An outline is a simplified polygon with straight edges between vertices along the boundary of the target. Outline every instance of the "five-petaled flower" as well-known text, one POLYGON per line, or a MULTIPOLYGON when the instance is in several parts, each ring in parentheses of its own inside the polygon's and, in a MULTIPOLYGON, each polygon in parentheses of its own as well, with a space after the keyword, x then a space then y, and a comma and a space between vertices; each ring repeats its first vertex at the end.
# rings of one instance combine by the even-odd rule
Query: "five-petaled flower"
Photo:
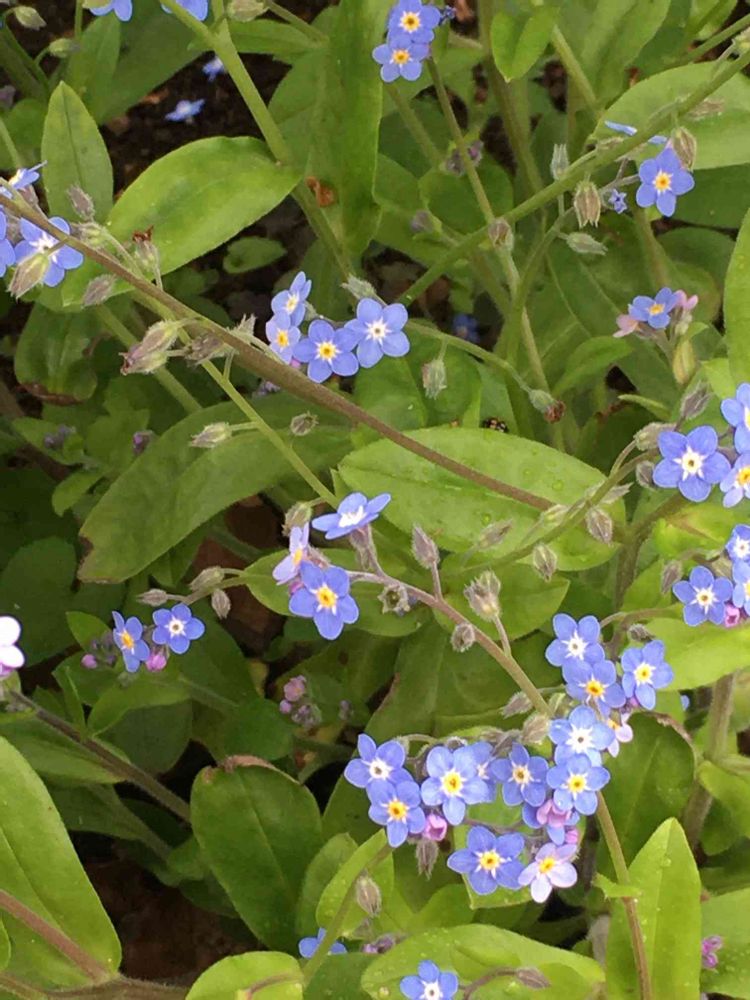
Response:
MULTIPOLYGON (((56 238, 26 219, 20 219, 20 229, 23 239, 14 247, 16 264, 35 254, 45 254, 48 264, 42 283, 49 287, 55 287, 62 282, 66 271, 80 267, 84 259, 80 252, 59 242, 56 238)), ((61 217, 51 217, 48 222, 66 234, 70 234, 70 225, 61 217)))
POLYGON ((421 789, 422 801, 429 806, 442 806, 445 817, 452 826, 462 824, 466 811, 466 806, 488 801, 487 783, 477 774, 477 764, 471 746, 464 746, 452 751, 442 746, 432 747, 427 756, 425 764, 428 777, 423 783, 421 789))
POLYGON ((192 122, 196 115, 200 113, 205 103, 205 99, 202 98, 192 101, 185 99, 179 101, 173 110, 164 116, 165 120, 173 122, 192 122))
POLYGON ((448 867, 454 871, 466 875, 471 888, 480 895, 489 894, 499 887, 514 889, 518 888, 518 878, 524 866, 517 859, 524 849, 526 840, 520 834, 514 833, 497 836, 484 827, 474 827, 469 830, 466 848, 460 849, 451 854, 447 860, 448 867))
POLYGON ((523 871, 519 877, 519 885, 530 886, 532 899, 538 903, 545 902, 554 888, 569 888, 577 882, 577 873, 574 865, 570 863, 577 850, 576 844, 557 845, 548 843, 541 847, 534 859, 523 871))
POLYGON ((299 326, 305 315, 305 308, 312 286, 312 282, 306 276, 304 272, 298 272, 289 288, 278 293, 272 298, 271 307, 274 315, 284 314, 292 326, 299 326))
POLYGON ((716 624, 724 624, 724 604, 732 599, 732 582, 723 577, 715 577, 711 571, 703 566, 697 566, 691 572, 688 580, 678 581, 672 588, 674 594, 684 605, 683 614, 686 625, 697 626, 708 620, 716 624))
POLYGON ((562 844, 568 842, 577 843, 577 832, 573 829, 579 821, 580 817, 574 809, 560 810, 555 804, 553 798, 549 798, 540 807, 533 807, 526 803, 522 806, 522 815, 524 823, 533 829, 544 829, 551 841, 556 844, 562 844))
POLYGON ((301 332, 297 326, 292 325, 286 312, 274 315, 266 324, 265 330, 268 341, 272 349, 279 357, 283 361, 288 364, 292 362, 294 348, 299 342, 301 338, 301 332))
POLYGON ((721 410, 722 414, 729 424, 735 428, 734 437, 734 444, 737 451, 741 453, 750 450, 750 383, 745 382, 739 385, 734 397, 724 399, 721 404, 721 410))
POLYGON ((610 193, 608 200, 610 205, 617 214, 622 214, 627 211, 627 194, 618 190, 613 188, 610 193))
POLYGON ((17 645, 21 632, 21 625, 14 617, 3 615, 0 619, 0 679, 7 677, 11 672, 20 668, 24 665, 25 661, 24 655, 17 645))
POLYGON ((556 746, 554 757, 557 763, 562 763, 573 755, 585 753, 594 765, 601 765, 601 752, 607 749, 613 738, 608 726, 602 722, 592 709, 584 705, 578 705, 566 719, 554 719, 549 726, 549 738, 556 746))
POLYGON ((376 519, 391 499, 391 495, 387 493, 380 494, 370 500, 362 493, 356 492, 349 495, 340 503, 336 513, 322 515, 313 519, 312 524, 316 529, 325 532, 325 538, 330 540, 342 537, 354 531, 363 527, 376 519))
POLYGON ((692 174, 686 169, 673 149, 665 148, 655 157, 645 160, 638 169, 641 183, 636 192, 636 201, 639 206, 645 208, 655 205, 664 216, 672 216, 675 210, 677 196, 687 193, 695 186, 692 174))
POLYGON ((273 568, 272 575, 278 584, 288 584, 298 576, 302 562, 307 557, 309 548, 309 535, 310 527, 308 522, 302 526, 293 526, 290 532, 289 541, 289 553, 273 568))
POLYGON ((732 571, 734 586, 732 597, 732 603, 736 608, 741 609, 750 615, 750 563, 742 561, 736 561, 732 567, 732 571))
MULTIPOLYGON (((23 167, 19 168, 7 182, 10 186, 16 190, 21 190, 36 183, 40 178, 39 169, 45 165, 46 161, 27 168, 23 167)), ((9 197, 4 189, 0 188, 0 197, 9 197)))
POLYGON ((539 807, 547 796, 545 782, 548 769, 548 762, 542 757, 529 755, 528 751, 519 743, 514 743, 507 758, 501 758, 494 760, 491 766, 491 773, 498 783, 502 783, 502 793, 504 802, 510 806, 519 805, 523 802, 539 807))
POLYGON ((327 639, 336 639, 340 634, 344 625, 356 622, 359 616, 358 606, 349 593, 349 576, 343 569, 334 566, 327 569, 322 569, 310 562, 302 562, 300 566, 300 575, 302 586, 291 595, 289 603, 290 612, 306 618, 312 618, 321 636, 327 639))
POLYGON ((750 449, 739 455, 731 469, 720 483, 720 489, 724 494, 723 507, 735 507, 743 498, 750 498, 750 449))
POLYGON ((395 784, 389 781, 379 781, 370 783, 367 787, 367 793, 371 803, 368 813, 373 822, 386 827, 388 843, 395 848, 403 844, 409 835, 416 835, 424 831, 426 819, 421 804, 420 787, 410 776, 406 779, 395 784))
POLYGON ((223 62, 218 56, 214 56, 213 58, 203 65, 201 69, 204 74, 208 78, 210 82, 214 82, 219 74, 228 72, 223 62))
POLYGON ((602 659, 593 663, 574 663, 564 667, 563 674, 566 684, 566 691, 572 698, 596 707, 601 714, 606 716, 612 708, 619 708, 625 703, 625 694, 617 680, 617 672, 611 660, 602 659))
POLYGON ((743 524, 739 524, 734 527, 726 546, 726 551, 731 560, 737 560, 746 561, 750 560, 750 526, 743 524))
POLYGON ((553 798, 557 808, 563 810, 574 809, 583 815, 592 815, 597 809, 597 797, 596 792, 606 785, 610 778, 610 774, 606 768, 592 764, 588 756, 583 753, 571 757, 562 763, 553 765, 547 775, 547 782, 554 791, 553 798))
POLYGON ((577 622, 569 614, 559 613, 554 616, 552 623, 556 638, 548 646, 545 653, 546 660, 555 666, 564 667, 568 664, 590 662, 603 658, 604 651, 600 643, 600 626, 598 620, 592 615, 585 616, 577 622))
POLYGON ((411 344, 402 329, 408 320, 408 313, 402 304, 396 304, 383 306, 374 299, 366 298, 357 303, 356 318, 346 323, 346 328, 355 332, 358 338, 357 357, 361 366, 365 368, 373 367, 385 355, 392 357, 399 357, 408 353, 411 344))
POLYGON ((171 651, 177 654, 184 654, 188 649, 191 642, 201 637, 205 631, 205 626, 202 621, 192 615, 189 607, 181 602, 170 609, 157 609, 152 615, 155 627, 153 634, 154 644, 168 646, 171 651))
POLYGON ((344 772, 344 778, 357 788, 366 788, 374 783, 388 781, 395 785, 411 780, 411 775, 404 769, 405 750, 402 744, 396 740, 390 740, 379 746, 366 734, 359 734, 357 745, 360 758, 349 761, 344 772))
POLYGON ((696 428, 684 435, 676 431, 663 431, 658 437, 658 446, 663 459, 656 466, 653 472, 653 482, 660 487, 677 487, 683 496, 695 502, 701 502, 707 498, 713 485, 721 482, 731 469, 726 457, 718 451, 718 435, 712 426, 705 425, 696 428))
POLYGON ((434 36, 434 29, 439 25, 441 18, 440 10, 436 6, 424 5, 418 0, 399 0, 390 11, 387 24, 390 37, 402 32, 413 42, 427 43, 431 42, 434 36))
POLYGON ((680 300, 677 292, 673 292, 670 288, 665 287, 659 290, 654 298, 646 296, 636 296, 628 308, 629 315, 634 319, 640 322, 646 323, 653 329, 663 329, 670 323, 670 312, 678 305, 680 300))
POLYGON ((90 8, 92 14, 99 16, 105 15, 113 11, 118 19, 123 22, 127 22, 132 18, 133 6, 132 0, 110 0, 112 1, 102 6, 90 8))
POLYGON ((658 640, 647 642, 642 648, 630 647, 624 651, 621 658, 623 672, 622 685, 627 696, 636 700, 640 706, 650 711, 654 708, 656 700, 656 691, 670 684, 674 675, 671 667, 664 661, 665 651, 664 643, 658 640))
POLYGON ((387 42, 376 47, 373 51, 373 57, 381 66, 380 74, 383 82, 393 82, 399 77, 412 81, 417 80, 422 73, 422 64, 429 54, 429 45, 417 43, 412 43, 408 36, 399 35, 391 38, 387 42))
MULTIPOLYGON (((324 940, 326 932, 326 928, 320 928, 316 936, 306 937, 301 939, 298 944, 298 949, 301 956, 308 959, 312 957, 324 940)), ((328 953, 329 955, 344 954, 347 952, 345 945, 337 940, 332 943, 328 953)))
POLYGON ((458 978, 455 974, 441 971, 434 962, 428 960, 419 962, 417 975, 409 975, 400 980, 400 987, 402 994, 410 1000, 452 1000, 459 988, 458 978))
POLYGON ((142 638, 144 627, 138 617, 132 616, 125 620, 121 614, 115 611, 113 615, 115 626, 112 635, 115 643, 122 653, 125 666, 127 671, 132 673, 138 670, 140 664, 148 659, 151 651, 147 642, 142 638))
POLYGON ((319 383, 325 381, 333 374, 344 376, 354 375, 359 366, 353 351, 358 341, 358 335, 346 327, 335 329, 325 320, 315 319, 308 328, 308 336, 294 346, 293 357, 300 361, 308 363, 307 375, 314 381, 319 383))

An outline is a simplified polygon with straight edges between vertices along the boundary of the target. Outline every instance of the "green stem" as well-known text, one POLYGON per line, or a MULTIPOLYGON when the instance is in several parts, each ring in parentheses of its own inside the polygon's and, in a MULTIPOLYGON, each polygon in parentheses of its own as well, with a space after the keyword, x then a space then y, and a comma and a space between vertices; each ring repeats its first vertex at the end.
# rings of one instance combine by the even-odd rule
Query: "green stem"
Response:
POLYGON ((130 979, 125 977, 118 977, 112 981, 87 987, 80 987, 72 989, 59 989, 48 991, 48 1000, 184 1000, 187 993, 187 988, 167 986, 156 983, 130 979))
POLYGON ((264 4, 267 10, 275 14, 317 43, 328 44, 328 36, 300 17, 285 8, 274 0, 264 0, 264 4))
POLYGON ((48 994, 40 991, 37 988, 4 973, 0 973, 0 987, 22 1000, 48 1000, 48 994))
POLYGON ((586 104, 595 116, 599 115, 600 104, 592 86, 583 68, 571 47, 557 25, 553 30, 552 37, 552 43, 565 69, 569 79, 574 85, 586 104))
POLYGON ((429 134, 399 87, 394 87, 389 90, 389 94, 407 128, 418 145, 426 160, 433 167, 440 167, 444 158, 440 151, 433 142, 429 134))
MULTIPOLYGON (((280 974, 268 977, 254 983, 244 991, 239 991, 237 995, 237 1000, 244 996, 245 1000, 254 1000, 262 990, 274 986, 281 985, 286 983, 300 985, 300 980, 298 976, 293 974, 280 974)), ((295 995, 298 993, 295 989, 295 995)))
POLYGON ((74 37, 77 43, 79 42, 83 31, 83 13, 84 9, 83 4, 83 0, 75 0, 74 29, 74 37))
POLYGON ((659 288, 668 286, 670 282, 666 257, 658 241, 644 209, 636 207, 633 211, 638 238, 644 255, 648 263, 651 272, 659 288))
POLYGON ((698 60, 716 47, 725 41, 732 38, 746 28, 750 26, 750 13, 731 24, 726 28, 718 32, 701 44, 697 46, 673 64, 675 66, 681 66, 698 60))
POLYGON ((513 365, 493 352, 488 351, 480 346, 450 334, 445 333, 420 322, 410 320, 408 329, 416 331, 420 336, 429 337, 443 344, 448 348, 455 349, 470 354, 487 365, 495 368, 505 376, 509 376, 519 387, 525 393, 531 392, 530 388, 521 375, 513 365))
POLYGON ((0 115, 0 138, 6 147, 16 170, 20 170, 23 166, 23 161, 4 120, 4 116, 0 115))
MULTIPOLYGON (((726 745, 730 730, 734 688, 736 674, 729 674, 719 679, 715 684, 707 721, 706 746, 704 756, 707 761, 720 762, 726 751, 726 745)), ((691 847, 695 849, 699 843, 705 820, 708 815, 713 799, 707 789, 696 779, 683 815, 683 824, 686 836, 691 847)))
MULTIPOLYGON (((153 373, 154 377, 165 390, 182 406, 186 413, 194 413, 201 410, 201 405, 167 368, 160 368, 153 373)), ((102 318, 111 333, 128 349, 138 344, 138 340, 107 306, 99 306, 96 310, 102 318)))

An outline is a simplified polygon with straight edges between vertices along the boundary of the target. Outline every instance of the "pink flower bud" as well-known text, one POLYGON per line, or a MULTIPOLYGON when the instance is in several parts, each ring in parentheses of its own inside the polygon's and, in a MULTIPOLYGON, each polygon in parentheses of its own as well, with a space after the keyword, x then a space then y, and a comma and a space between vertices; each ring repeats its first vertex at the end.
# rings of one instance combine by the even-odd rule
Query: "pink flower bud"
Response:
POLYGON ((423 836, 430 840, 438 842, 443 840, 447 833, 448 825, 446 819, 441 815, 433 813, 428 815, 426 819, 426 824, 423 832, 423 836))

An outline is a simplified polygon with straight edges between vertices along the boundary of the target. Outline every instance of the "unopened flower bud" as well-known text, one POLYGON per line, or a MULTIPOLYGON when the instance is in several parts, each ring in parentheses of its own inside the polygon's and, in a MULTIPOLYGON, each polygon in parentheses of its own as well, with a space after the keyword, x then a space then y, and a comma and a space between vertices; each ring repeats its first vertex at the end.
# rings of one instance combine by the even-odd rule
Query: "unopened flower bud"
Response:
POLYGON ((438 546, 436 544, 419 525, 414 525, 412 532, 412 539, 411 548, 413 556, 419 564, 428 569, 437 565, 440 559, 438 546))
POLYGON ((671 135, 671 144, 674 151, 684 166, 687 170, 693 170, 695 165, 697 150, 697 141, 693 134, 685 128, 680 125, 671 135))
POLYGON ((46 26, 46 22, 33 7, 23 5, 12 7, 11 13, 15 15, 16 19, 21 26, 27 29, 34 30, 38 30, 46 26))
POLYGON ((224 443, 230 439, 232 435, 232 428, 227 422, 217 422, 206 426, 199 434, 193 436, 190 442, 191 446, 196 448, 211 449, 216 447, 224 443))
POLYGON ((547 737, 550 719, 547 716, 540 713, 535 713, 528 717, 523 726, 521 731, 520 742, 524 744, 538 745, 544 741, 547 737))
POLYGON ((192 337, 184 353, 185 360, 191 365, 198 365, 210 360, 225 357, 234 351, 229 345, 225 344, 216 336, 210 333, 201 333, 192 337))
POLYGON ((296 415, 291 419, 289 427, 290 433, 295 436, 305 436, 313 431, 317 426, 319 422, 317 416, 309 412, 296 415))
POLYGON ((87 285, 82 297, 82 304, 86 307, 94 306, 102 304, 110 298, 113 292, 116 282, 115 276, 108 274, 103 274, 92 279, 87 285))
POLYGON ((498 218, 488 225, 488 235, 491 243, 495 246, 501 247, 511 253, 514 247, 514 233, 512 228, 508 222, 502 218, 498 218))
POLYGON ((675 379, 680 386, 686 385, 691 379, 695 373, 698 364, 693 346, 690 340, 684 339, 680 339, 672 359, 672 369, 675 379))
POLYGON ((288 537, 293 527, 303 527, 308 524, 312 516, 312 506, 307 502, 297 502, 286 512, 283 527, 283 534, 288 537))
POLYGON ((451 646, 454 651, 460 653, 465 652, 473 646, 476 639, 475 631, 472 625, 467 622, 457 624, 451 635, 451 646))
POLYGON ((132 437, 132 447, 133 453, 137 456, 141 455, 152 441, 155 436, 154 432, 149 430, 135 432, 132 437))
POLYGON ((585 518, 585 525, 588 532, 594 539, 608 545, 612 542, 614 524, 612 519, 609 514, 599 508, 593 508, 586 513, 585 518))
POLYGON ((501 587, 500 579, 489 569, 472 581, 464 590, 464 594, 472 610, 484 620, 491 621, 500 614, 499 594, 501 587))
POLYGON ((367 915, 372 918, 376 917, 380 913, 382 905, 382 896, 381 891, 374 879, 367 875, 362 875, 357 879, 355 893, 356 902, 367 915))
POLYGON ((608 506, 613 504, 627 495, 631 488, 632 484, 626 483, 612 487, 601 501, 601 505, 608 506))
POLYGON ((79 49, 79 45, 71 38, 57 38, 51 42, 48 48, 49 54, 56 59, 63 60, 68 58, 79 49))
POLYGON ((137 596, 138 602, 152 607, 160 607, 169 600, 169 595, 162 589, 155 588, 142 593, 137 596))
POLYGON ((515 971, 514 978, 522 985, 530 989, 547 989, 551 984, 547 977, 538 970, 534 968, 520 968, 515 971))
POLYGON ((360 300, 365 298, 378 299, 377 293, 374 287, 370 282, 360 278, 353 274, 349 274, 345 282, 341 285, 342 289, 350 293, 355 299, 360 300))
POLYGON ((435 864, 439 855, 439 850, 438 843, 427 837, 421 837, 416 846, 416 855, 417 867, 419 874, 430 878, 435 864))
POLYGON ((418 210, 412 217, 410 221, 410 227, 413 233, 431 233, 435 231, 435 219, 428 210, 418 210))
POLYGON ((16 298, 20 298, 43 281, 50 265, 50 258, 45 253, 36 253, 23 260, 17 265, 9 285, 9 293, 16 298))
POLYGON ((674 430, 674 425, 665 423, 651 422, 643 427, 635 434, 633 439, 636 446, 640 451, 650 451, 657 447, 659 437, 662 432, 674 430))
POLYGON ((227 11, 229 18, 242 22, 254 20, 265 12, 265 4, 257 0, 230 0, 227 11))
POLYGON ((220 585, 223 581, 226 575, 224 569, 219 566, 209 566, 200 571, 194 579, 188 585, 191 592, 195 592, 203 590, 210 590, 220 585))
POLYGON ((606 255, 607 251, 606 246, 586 233, 580 232, 576 232, 565 235, 563 238, 568 247, 576 253, 580 255, 594 255, 601 256, 606 255))
POLYGON ((720 114, 725 110, 726 102, 720 98, 712 97, 706 99, 686 113, 685 117, 691 120, 699 120, 716 116, 720 114))
POLYGON ((553 504, 539 515, 539 521, 545 525, 552 526, 560 524, 570 509, 568 506, 560 504, 553 504))
POLYGON ((122 374, 142 373, 147 374, 151 373, 164 365, 168 358, 168 353, 177 336, 182 324, 171 319, 154 324, 148 329, 140 342, 129 349, 123 356, 122 374))
POLYGON ((153 650, 145 662, 146 669, 150 672, 158 672, 164 669, 167 663, 167 657, 165 653, 159 650, 153 650))
POLYGON ((212 609, 218 618, 222 620, 228 617, 231 610, 231 601, 225 590, 221 589, 217 589, 211 595, 210 602, 212 609))
POLYGON ((429 813, 426 818, 425 828, 423 832, 423 836, 430 840, 437 842, 441 842, 446 836, 448 829, 448 824, 446 819, 440 813, 429 813))
POLYGON ((407 613, 410 609, 410 605, 406 588, 400 583, 386 585, 379 595, 379 600, 382 606, 382 613, 393 613, 400 615, 407 613))
POLYGON ((671 592, 673 585, 683 578, 683 563, 679 560, 671 560, 663 566, 660 578, 660 588, 662 595, 671 592))
POLYGON ((489 525, 481 531, 477 544, 477 548, 481 550, 490 548, 500 543, 506 536, 513 526, 513 520, 504 520, 489 525))
POLYGON ((445 363, 440 356, 423 365, 421 371, 423 387, 426 395, 429 399, 435 399, 441 392, 447 388, 447 376, 445 363))
POLYGON ((566 172, 570 165, 568 150, 566 145, 562 144, 554 144, 553 151, 550 163, 550 172, 554 180, 560 179, 566 172))
POLYGON ((160 254, 157 246, 148 238, 144 239, 138 238, 135 242, 133 252, 136 260, 147 276, 160 279, 161 273, 160 254))
POLYGON ((556 555, 553 550, 543 543, 539 543, 534 547, 532 555, 532 563, 534 568, 546 583, 550 581, 556 572, 558 560, 556 555))
POLYGON ((582 228, 588 225, 598 226, 601 210, 601 201, 598 189, 590 180, 583 180, 576 186, 573 198, 573 206, 579 227, 582 228))
POLYGON ((73 209, 80 218, 85 221, 90 221, 94 218, 95 210, 93 198, 77 185, 72 185, 67 190, 67 194, 73 209))
POLYGON ((517 715, 528 713, 532 709, 532 704, 528 696, 524 692, 520 691, 512 695, 500 712, 504 718, 508 718, 517 715))
POLYGON ((96 669, 98 666, 98 662, 95 656, 89 653, 84 655, 81 659, 81 666, 87 669, 96 669))
POLYGON ((630 641, 644 643, 652 641, 654 637, 650 631, 641 623, 634 623, 627 629, 627 634, 630 641))
POLYGON ((682 400, 680 407, 680 415, 682 419, 690 420, 700 415, 706 408, 711 397, 711 393, 705 384, 699 383, 696 387, 685 395, 682 400))
POLYGON ((653 481, 654 463, 646 461, 642 461, 637 464, 635 470, 635 481, 643 488, 648 489, 653 486, 653 481))
POLYGON ((256 320, 254 315, 248 316, 244 316, 237 325, 230 330, 231 334, 238 338, 250 343, 254 335, 256 320))

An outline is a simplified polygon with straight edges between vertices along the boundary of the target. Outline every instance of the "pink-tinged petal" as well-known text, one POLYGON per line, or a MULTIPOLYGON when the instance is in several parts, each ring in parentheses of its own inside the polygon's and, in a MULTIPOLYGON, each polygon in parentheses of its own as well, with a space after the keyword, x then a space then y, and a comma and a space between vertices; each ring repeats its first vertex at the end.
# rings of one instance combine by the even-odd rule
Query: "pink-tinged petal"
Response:
POLYGON ((21 627, 19 622, 14 618, 10 616, 0 616, 0 646, 12 646, 16 644, 21 634, 21 627))

